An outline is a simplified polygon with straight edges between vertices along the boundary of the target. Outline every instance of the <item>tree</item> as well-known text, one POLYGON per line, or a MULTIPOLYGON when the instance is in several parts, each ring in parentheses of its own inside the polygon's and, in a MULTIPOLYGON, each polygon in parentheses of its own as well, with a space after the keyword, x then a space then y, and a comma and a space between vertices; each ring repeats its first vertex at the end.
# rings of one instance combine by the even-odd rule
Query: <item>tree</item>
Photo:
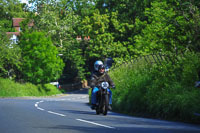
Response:
MULTIPOLYGON (((87 16, 82 20, 81 25, 81 30, 83 34, 81 35, 86 36, 90 36, 91 39, 88 41, 83 41, 81 46, 84 54, 83 56, 85 57, 87 63, 85 64, 91 64, 90 68, 91 67, 93 67, 93 64, 95 60, 99 59, 103 60, 108 57, 116 58, 117 59, 121 58, 125 58, 129 57, 129 54, 125 45, 119 41, 115 41, 114 33, 110 32, 109 31, 109 23, 116 23, 118 22, 115 16, 116 14, 113 13, 113 17, 111 21, 110 22, 109 15, 107 14, 100 14, 99 10, 97 10, 90 16, 91 17, 87 16)), ((91 70, 91 69, 92 68, 88 69, 91 70)))
POLYGON ((26 32, 21 35, 19 44, 22 50, 22 56, 23 60, 22 71, 25 80, 31 82, 35 84, 43 83, 47 83, 53 80, 54 80, 58 79, 62 72, 62 70, 64 66, 64 64, 62 60, 58 55, 59 55, 57 49, 52 43, 51 38, 46 36, 44 32, 38 32, 26 33, 26 32))
POLYGON ((14 31, 14 29, 12 29, 12 18, 16 17, 17 18, 24 18, 28 15, 28 11, 26 11, 25 6, 26 5, 21 3, 17 0, 0 0, 0 19, 1 17, 0 22, 0 27, 2 27, 2 29, 1 30, 5 32, 14 31))
MULTIPOLYGON (((136 52, 145 54, 161 50, 164 51, 170 51, 173 49, 175 49, 176 43, 176 42, 173 38, 173 37, 175 33, 175 28, 172 21, 175 17, 175 11, 165 2, 153 2, 151 8, 147 8, 145 14, 146 12, 146 16, 148 16, 148 20, 149 24, 148 25, 146 21, 147 26, 143 29, 141 34, 135 36, 135 42, 136 40, 135 46, 138 51, 136 51, 136 52)), ((141 22, 136 21, 136 24, 138 24, 141 22)))
POLYGON ((7 36, 4 32, 0 32, 0 77, 9 78, 13 79, 18 78, 20 77, 20 73, 21 63, 21 51, 18 45, 10 43, 12 42, 10 41, 9 41, 7 36))
POLYGON ((72 9, 71 4, 69 1, 58 1, 51 0, 47 1, 32 1, 32 3, 37 3, 36 14, 38 15, 33 14, 31 19, 34 19, 34 29, 38 31, 42 31, 46 32, 51 36, 53 43, 56 47, 64 48, 71 44, 76 37, 75 30, 74 32, 74 27, 77 27, 78 22, 79 24, 79 19, 72 9))
POLYGON ((145 14, 148 19, 147 21, 140 21, 138 18, 136 21, 136 27, 143 27, 141 31, 138 35, 134 36, 135 42, 135 52, 139 54, 147 54, 155 52, 169 52, 176 53, 177 50, 184 50, 188 48, 193 48, 193 50, 198 51, 200 48, 199 38, 199 32, 200 34, 199 26, 200 28, 199 22, 200 18, 199 16, 199 12, 194 4, 190 2, 181 3, 178 1, 169 2, 165 2, 155 1, 154 3, 153 1, 151 8, 146 8, 145 13, 145 14), (186 5, 190 4, 189 5, 191 6, 184 6, 186 5), (181 8, 186 7, 183 9, 181 8))

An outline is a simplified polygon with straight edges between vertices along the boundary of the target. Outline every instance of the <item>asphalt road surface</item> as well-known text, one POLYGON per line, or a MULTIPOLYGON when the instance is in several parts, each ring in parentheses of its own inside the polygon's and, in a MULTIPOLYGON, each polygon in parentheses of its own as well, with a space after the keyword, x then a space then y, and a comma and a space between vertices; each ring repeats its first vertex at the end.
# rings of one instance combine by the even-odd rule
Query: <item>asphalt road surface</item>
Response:
POLYGON ((90 107, 88 104, 88 99, 87 90, 83 90, 60 96, 33 98, 35 97, 12 98, 0 98, 0 133, 89 133, 87 132, 96 133, 132 133, 194 133, 200 133, 200 125, 195 125, 177 122, 164 121, 160 120, 134 117, 112 112, 108 112, 108 116, 100 115, 96 115, 95 111, 90 109, 90 107))

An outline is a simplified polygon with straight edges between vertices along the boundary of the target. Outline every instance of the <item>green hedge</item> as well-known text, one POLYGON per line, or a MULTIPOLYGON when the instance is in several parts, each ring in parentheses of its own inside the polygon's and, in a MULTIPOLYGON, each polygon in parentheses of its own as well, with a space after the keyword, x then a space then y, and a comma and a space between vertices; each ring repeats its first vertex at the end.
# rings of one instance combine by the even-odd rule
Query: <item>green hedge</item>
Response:
POLYGON ((138 65, 137 63, 133 64, 124 65, 116 69, 110 71, 110 75, 114 81, 117 89, 113 91, 113 109, 117 111, 134 115, 153 117, 165 119, 176 120, 190 122, 200 122, 200 117, 193 114, 196 113, 200 113, 200 89, 194 87, 195 81, 198 81, 197 71, 200 70, 200 55, 190 52, 183 55, 174 57, 174 62, 167 62, 163 61, 162 65, 158 64, 149 64, 141 63, 138 65))

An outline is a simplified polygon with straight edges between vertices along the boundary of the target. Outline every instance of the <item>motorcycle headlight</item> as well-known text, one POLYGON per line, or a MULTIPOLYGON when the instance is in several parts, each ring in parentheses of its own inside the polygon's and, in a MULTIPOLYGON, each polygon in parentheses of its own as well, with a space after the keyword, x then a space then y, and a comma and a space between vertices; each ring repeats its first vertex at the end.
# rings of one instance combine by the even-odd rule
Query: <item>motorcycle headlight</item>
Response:
POLYGON ((109 83, 107 82, 103 82, 102 81, 101 86, 103 89, 107 89, 109 87, 109 83))

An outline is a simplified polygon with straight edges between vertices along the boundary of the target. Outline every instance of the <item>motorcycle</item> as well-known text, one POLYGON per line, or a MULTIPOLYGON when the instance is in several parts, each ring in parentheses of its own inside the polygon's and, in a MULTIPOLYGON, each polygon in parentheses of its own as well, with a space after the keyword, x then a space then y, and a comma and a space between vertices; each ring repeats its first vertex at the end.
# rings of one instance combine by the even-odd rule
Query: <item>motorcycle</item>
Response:
POLYGON ((102 82, 99 86, 99 91, 97 93, 97 100, 96 113, 97 115, 101 113, 104 115, 108 115, 107 114, 109 103, 109 94, 108 90, 109 84, 108 82, 102 82))

